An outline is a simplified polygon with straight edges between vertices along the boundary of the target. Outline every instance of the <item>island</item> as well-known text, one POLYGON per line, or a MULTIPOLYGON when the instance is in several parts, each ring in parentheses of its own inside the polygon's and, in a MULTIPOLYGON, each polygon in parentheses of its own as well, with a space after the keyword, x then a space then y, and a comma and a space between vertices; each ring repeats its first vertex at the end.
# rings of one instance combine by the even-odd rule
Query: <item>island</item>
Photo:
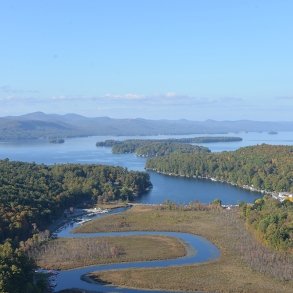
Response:
POLYGON ((195 145, 194 144, 216 143, 219 142, 229 142, 242 141, 242 138, 238 137, 193 137, 195 138, 163 139, 131 139, 122 141, 116 140, 108 140, 101 142, 97 142, 96 145, 98 147, 112 147, 112 152, 117 154, 130 153, 134 153, 139 156, 148 157, 164 156, 174 152, 185 153, 210 152, 208 148, 203 146, 195 145))
POLYGON ((268 134, 273 135, 275 135, 279 133, 276 131, 269 131, 268 134))
POLYGON ((66 141, 62 138, 50 138, 49 141, 49 143, 56 144, 62 144, 66 141))

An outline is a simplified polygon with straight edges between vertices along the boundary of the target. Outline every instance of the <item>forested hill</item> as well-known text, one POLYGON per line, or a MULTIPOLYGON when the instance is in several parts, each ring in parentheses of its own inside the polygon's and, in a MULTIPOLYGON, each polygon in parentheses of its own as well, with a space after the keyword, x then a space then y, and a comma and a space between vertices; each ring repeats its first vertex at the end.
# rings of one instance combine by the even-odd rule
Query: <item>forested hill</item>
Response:
POLYGON ((217 153, 209 153, 187 154, 173 153, 167 156, 149 159, 146 164, 146 168, 165 173, 190 177, 195 176, 210 177, 236 184, 240 186, 246 185, 253 186, 258 189, 263 189, 269 191, 284 191, 293 193, 293 146, 276 146, 263 144, 261 145, 241 148, 236 151, 217 153))
POLYGON ((202 146, 193 145, 184 142, 192 141, 193 140, 188 138, 186 139, 168 139, 158 140, 152 139, 148 140, 138 139, 133 139, 121 141, 113 140, 108 140, 101 142, 97 142, 96 145, 98 147, 112 147, 112 152, 116 154, 133 153, 139 156, 149 157, 158 156, 162 156, 167 155, 173 152, 187 153, 200 152, 207 152, 211 151, 207 148, 202 146))
POLYGON ((18 162, 12 162, 5 160, 0 162, 0 243, 9 237, 17 241, 25 239, 31 235, 34 231, 32 224, 35 223, 36 229, 43 229, 66 208, 72 205, 85 201, 104 201, 118 199, 130 199, 136 196, 150 186, 149 175, 143 172, 128 171, 121 167, 102 166, 92 165, 59 165, 49 166, 18 162))
POLYGON ((106 117, 85 117, 80 115, 74 114, 59 115, 55 114, 47 114, 41 112, 37 112, 19 116, 0 117, 0 140, 38 139, 42 138, 59 137, 71 137, 101 135, 118 135, 122 136, 137 135, 158 135, 163 134, 167 135, 176 134, 210 134, 249 131, 264 131, 268 132, 273 131, 293 131, 293 121, 285 122, 265 122, 244 120, 234 121, 217 121, 213 120, 199 121, 192 121, 183 119, 179 120, 152 120, 139 118, 133 119, 117 119, 106 117))
MULTIPOLYGON (((162 156, 167 155, 174 152, 187 153, 209 152, 210 150, 207 148, 199 146, 188 144, 178 143, 158 142, 154 142, 152 143, 148 143, 141 146, 135 149, 134 153, 138 156, 149 157, 162 156)), ((117 145, 112 148, 113 153, 121 153, 121 151, 125 152, 125 148, 121 145, 117 145)))

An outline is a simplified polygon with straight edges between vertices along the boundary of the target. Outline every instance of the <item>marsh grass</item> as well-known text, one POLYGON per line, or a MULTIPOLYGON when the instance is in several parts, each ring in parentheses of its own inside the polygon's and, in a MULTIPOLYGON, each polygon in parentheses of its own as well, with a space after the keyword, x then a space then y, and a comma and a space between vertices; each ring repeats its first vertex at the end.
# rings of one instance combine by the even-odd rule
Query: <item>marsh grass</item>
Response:
POLYGON ((198 210, 185 210, 180 208, 164 209, 156 207, 137 206, 121 214, 108 216, 87 224, 80 228, 78 232, 143 230, 158 231, 177 231, 193 233, 205 237, 217 245, 221 251, 221 256, 218 261, 192 266, 175 267, 160 269, 136 269, 106 272, 92 274, 92 278, 96 277, 103 281, 117 285, 153 289, 177 290, 188 291, 229 292, 292 292, 293 284, 293 267, 292 256, 272 251, 260 243, 246 229, 244 222, 240 217, 237 209, 231 210, 216 209, 198 210))
POLYGON ((173 237, 159 236, 150 236, 145 236, 114 237, 92 238, 79 238, 67 239, 63 238, 50 241, 30 252, 30 256, 34 258, 40 267, 48 269, 67 269, 91 265, 100 264, 139 261, 147 261, 152 260, 174 258, 186 255, 185 245, 180 241, 173 237))

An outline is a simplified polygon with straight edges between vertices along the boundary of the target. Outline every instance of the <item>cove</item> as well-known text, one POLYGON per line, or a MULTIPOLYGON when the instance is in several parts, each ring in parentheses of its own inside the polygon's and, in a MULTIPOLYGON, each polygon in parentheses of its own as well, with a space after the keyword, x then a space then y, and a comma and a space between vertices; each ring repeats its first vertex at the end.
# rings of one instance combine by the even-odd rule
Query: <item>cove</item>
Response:
POLYGON ((212 181, 208 179, 191 178, 171 176, 157 173, 152 171, 148 171, 153 187, 151 190, 143 194, 136 202, 154 204, 159 204, 167 200, 170 200, 179 204, 187 204, 193 201, 198 201, 205 204, 212 202, 216 198, 221 200, 223 204, 230 204, 235 205, 240 203, 241 201, 246 202, 253 202, 258 198, 262 196, 262 194, 257 192, 253 192, 225 183, 212 181))
MULTIPOLYGON (((48 165, 64 163, 85 164, 100 164, 125 167, 131 170, 140 171, 144 171, 146 159, 138 157, 133 154, 112 154, 111 148, 101 147, 97 148, 95 144, 97 140, 114 139, 126 139, 130 137, 84 137, 80 138, 66 139, 64 144, 53 144, 36 142, 32 143, 0 143, 0 159, 8 158, 11 160, 17 160, 27 162, 43 163, 48 165)), ((222 204, 237 204, 242 201, 247 202, 252 202, 256 199, 262 196, 260 193, 252 192, 227 184, 204 179, 197 179, 178 177, 171 177, 153 172, 149 172, 153 188, 141 196, 138 201, 142 203, 161 203, 166 200, 170 200, 179 204, 186 204, 192 201, 198 201, 202 203, 209 203, 216 198, 222 200, 222 204)), ((225 150, 239 147, 240 141, 233 143, 211 144, 205 145, 214 150, 225 150)), ((241 142, 243 144, 254 144, 260 142, 251 139, 255 138, 251 136, 250 140, 241 142)))

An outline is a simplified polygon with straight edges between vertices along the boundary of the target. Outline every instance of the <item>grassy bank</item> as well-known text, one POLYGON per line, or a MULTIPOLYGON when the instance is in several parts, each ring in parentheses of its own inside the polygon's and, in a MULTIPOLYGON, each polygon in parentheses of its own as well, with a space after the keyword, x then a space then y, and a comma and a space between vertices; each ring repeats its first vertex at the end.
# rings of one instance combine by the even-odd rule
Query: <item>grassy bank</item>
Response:
POLYGON ((96 205, 96 208, 106 209, 110 210, 118 208, 126 207, 129 205, 125 202, 120 202, 118 201, 116 202, 100 203, 96 205))
POLYGON ((146 236, 111 237, 80 239, 76 238, 72 239, 58 239, 50 241, 35 252, 33 256, 36 261, 38 266, 48 269, 67 269, 91 265, 100 264, 139 261, 147 261, 152 260, 174 258, 186 255, 185 245, 175 238, 163 236, 146 236))
POLYGON ((292 279, 293 273, 292 260, 290 256, 271 251, 257 242, 247 231, 243 222, 239 217, 237 210, 231 211, 212 209, 193 211, 185 211, 181 208, 172 210, 155 207, 146 207, 138 206, 118 215, 111 215, 80 227, 77 232, 112 231, 143 230, 157 230, 189 232, 203 236, 217 245, 220 249, 222 254, 218 261, 199 265, 158 269, 145 269, 104 272, 92 274, 92 277, 121 286, 156 289, 191 291, 234 292, 292 292, 293 283, 292 279))

